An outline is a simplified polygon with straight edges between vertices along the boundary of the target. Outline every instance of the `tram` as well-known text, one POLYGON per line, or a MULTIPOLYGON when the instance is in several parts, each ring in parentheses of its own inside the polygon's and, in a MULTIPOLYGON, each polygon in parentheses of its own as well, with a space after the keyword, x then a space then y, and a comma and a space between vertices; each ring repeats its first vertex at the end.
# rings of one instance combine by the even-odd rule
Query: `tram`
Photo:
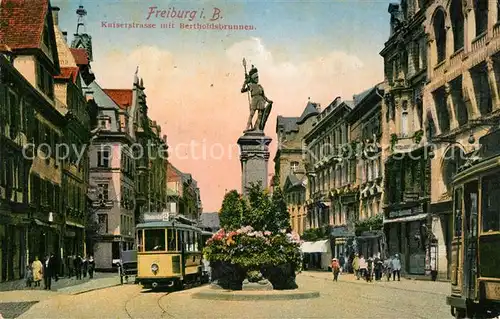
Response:
POLYGON ((202 237, 202 230, 194 226, 186 224, 170 218, 151 218, 151 219, 136 226, 137 254, 137 274, 136 281, 146 288, 155 288, 163 286, 174 287, 182 289, 185 283, 202 283, 202 250, 203 246, 202 237))
POLYGON ((451 308, 451 314, 457 318, 494 318, 500 314, 500 144, 500 129, 481 138, 479 142, 482 146, 475 161, 470 161, 460 168, 453 180, 453 237, 451 247, 451 293, 447 298, 447 303, 451 308))

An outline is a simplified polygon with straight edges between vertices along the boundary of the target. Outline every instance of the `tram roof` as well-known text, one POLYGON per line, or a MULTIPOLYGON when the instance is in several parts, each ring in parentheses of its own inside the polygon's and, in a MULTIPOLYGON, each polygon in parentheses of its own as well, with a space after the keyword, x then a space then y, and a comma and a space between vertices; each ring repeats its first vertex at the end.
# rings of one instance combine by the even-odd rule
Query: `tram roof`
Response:
POLYGON ((136 225, 136 229, 142 229, 163 228, 170 228, 168 227, 175 228, 186 229, 200 231, 202 230, 198 228, 190 225, 183 224, 179 222, 173 221, 150 221, 152 222, 147 222, 136 225))

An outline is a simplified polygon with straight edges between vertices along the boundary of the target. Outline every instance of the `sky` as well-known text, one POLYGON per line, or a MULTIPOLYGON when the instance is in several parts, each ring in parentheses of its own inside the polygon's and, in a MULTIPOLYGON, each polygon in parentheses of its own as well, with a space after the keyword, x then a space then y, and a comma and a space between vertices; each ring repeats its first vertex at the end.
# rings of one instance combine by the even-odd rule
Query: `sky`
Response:
POLYGON ((325 107, 339 95, 345 100, 383 81, 383 60, 379 54, 389 36, 388 1, 357 1, 353 0, 325 1, 310 0, 306 1, 156 1, 122 0, 52 0, 52 6, 60 6, 59 21, 61 31, 67 31, 69 40, 76 31, 77 21, 76 8, 82 4, 88 12, 85 18, 86 32, 93 37, 93 61, 91 65, 97 81, 103 88, 116 89, 132 88, 135 69, 139 67, 138 75, 143 79, 147 98, 149 117, 162 126, 162 133, 168 135, 169 159, 180 171, 191 173, 199 184, 204 212, 218 211, 226 191, 234 189, 241 191, 241 170, 237 142, 245 128, 249 112, 248 95, 239 93, 244 79, 243 58, 258 68, 260 81, 268 98, 275 102, 264 132, 271 137, 269 173, 273 174, 277 140, 275 130, 277 116, 300 116, 309 98, 325 107), (181 24, 207 23, 215 16, 213 23, 247 25, 249 30, 207 30, 181 29, 181 24), (113 28, 108 26, 113 23, 156 24, 156 28, 113 28), (166 17, 169 10, 177 15, 183 11, 196 11, 196 19, 166 17), (172 25, 176 27, 161 28, 161 24, 172 25))

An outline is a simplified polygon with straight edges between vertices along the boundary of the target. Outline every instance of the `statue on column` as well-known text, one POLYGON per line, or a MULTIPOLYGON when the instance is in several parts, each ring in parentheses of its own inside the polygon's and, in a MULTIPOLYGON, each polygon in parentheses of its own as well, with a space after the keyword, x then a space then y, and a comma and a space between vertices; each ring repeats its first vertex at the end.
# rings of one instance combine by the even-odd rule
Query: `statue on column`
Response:
POLYGON ((243 64, 245 71, 245 79, 240 93, 248 93, 249 104, 250 112, 245 132, 252 131, 263 131, 272 108, 273 101, 269 100, 265 95, 263 87, 259 83, 258 69, 253 65, 249 72, 247 74, 246 64, 246 60, 243 58, 243 64), (258 112, 256 121, 253 124, 253 118, 256 112, 258 112))

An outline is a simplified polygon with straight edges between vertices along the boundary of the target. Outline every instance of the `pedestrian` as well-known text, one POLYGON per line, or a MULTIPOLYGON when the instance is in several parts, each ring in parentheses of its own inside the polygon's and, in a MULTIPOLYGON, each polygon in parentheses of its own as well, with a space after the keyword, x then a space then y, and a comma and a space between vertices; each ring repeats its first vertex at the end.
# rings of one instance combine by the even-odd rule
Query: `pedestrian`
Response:
POLYGON ((340 269, 340 273, 341 275, 344 271, 345 267, 345 258, 343 254, 340 254, 339 261, 340 269))
POLYGON ((68 278, 71 278, 73 275, 74 271, 74 267, 73 263, 74 257, 75 256, 71 255, 66 258, 66 262, 68 271, 68 278))
POLYGON ((46 257, 44 264, 44 285, 45 285, 44 289, 47 290, 51 290, 52 277, 54 276, 55 268, 55 263, 56 263, 55 259, 56 258, 50 257, 55 255, 52 253, 46 257))
POLYGON ((34 283, 34 287, 40 287, 40 283, 43 279, 43 265, 38 256, 35 256, 35 259, 32 264, 33 279, 34 283))
POLYGON ((361 277, 366 279, 366 275, 367 269, 368 266, 366 261, 363 255, 360 255, 359 260, 359 269, 358 274, 359 272, 358 279, 358 281, 360 277, 361 277))
POLYGON ((398 254, 395 254, 394 258, 392 260, 392 266, 393 276, 393 280, 394 282, 397 274, 398 280, 399 282, 400 280, 401 262, 398 254))
POLYGON ((85 255, 82 259, 82 267, 83 277, 86 278, 88 270, 88 261, 85 255))
POLYGON ((392 273, 392 260, 389 256, 384 262, 384 266, 385 274, 387 278, 387 281, 391 281, 390 280, 392 273))
POLYGON ((30 265, 26 265, 26 274, 25 272, 26 287, 32 288, 33 277, 33 273, 32 269, 30 265))
POLYGON ((74 268, 76 277, 76 279, 81 279, 82 273, 82 261, 80 256, 78 255, 77 257, 76 255, 73 261, 74 268))
POLYGON ((357 279, 358 281, 360 277, 359 269, 360 269, 359 261, 359 257, 357 253, 356 253, 353 259, 352 263, 352 267, 355 275, 357 279))
POLYGON ((53 252, 50 256, 50 260, 52 263, 52 278, 57 282, 59 278, 59 272, 60 266, 59 257, 56 257, 53 252))
POLYGON ((338 281, 338 276, 340 272, 340 266, 337 259, 335 258, 333 258, 332 261, 331 266, 333 274, 333 281, 338 281))
POLYGON ((95 262, 92 255, 91 254, 88 260, 88 271, 90 279, 93 279, 94 272, 95 266, 95 262))
POLYGON ((365 278, 367 282, 372 282, 373 270, 374 259, 371 257, 369 257, 367 261, 367 269, 365 274, 365 278))
POLYGON ((380 254, 377 254, 377 255, 374 260, 374 266, 375 276, 375 280, 378 281, 381 279, 382 273, 383 264, 381 259, 380 258, 380 254))

